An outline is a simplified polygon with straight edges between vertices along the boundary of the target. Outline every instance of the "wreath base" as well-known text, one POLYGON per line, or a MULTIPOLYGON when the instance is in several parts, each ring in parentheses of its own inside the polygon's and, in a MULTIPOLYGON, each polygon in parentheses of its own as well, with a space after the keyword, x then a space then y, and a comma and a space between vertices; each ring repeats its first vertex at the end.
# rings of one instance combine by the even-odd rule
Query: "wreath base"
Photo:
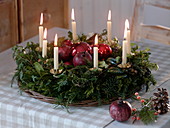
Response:
MULTIPOLYGON (((22 90, 26 93, 31 97, 39 100, 45 102, 53 104, 56 104, 56 99, 53 97, 51 97, 45 96, 41 94, 31 90, 22 90)), ((95 107, 99 106, 99 103, 97 101, 91 100, 84 100, 76 103, 68 104, 68 106, 72 106, 83 107, 95 107)), ((113 98, 108 101, 107 102, 103 100, 102 102, 101 100, 102 104, 102 105, 106 105, 111 103, 112 102, 118 98, 113 98)))

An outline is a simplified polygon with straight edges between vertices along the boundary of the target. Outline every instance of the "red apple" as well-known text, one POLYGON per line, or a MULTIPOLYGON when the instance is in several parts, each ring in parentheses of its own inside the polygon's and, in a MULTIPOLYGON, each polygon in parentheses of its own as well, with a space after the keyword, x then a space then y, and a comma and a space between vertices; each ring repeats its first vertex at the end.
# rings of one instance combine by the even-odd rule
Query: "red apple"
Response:
POLYGON ((81 65, 85 65, 89 62, 92 62, 92 56, 87 52, 80 52, 76 54, 73 59, 73 65, 76 66, 81 65))
POLYGON ((73 47, 74 47, 72 52, 72 56, 75 56, 77 53, 82 52, 89 52, 90 53, 92 49, 90 45, 88 43, 84 42, 80 42, 76 44, 75 43, 73 47))

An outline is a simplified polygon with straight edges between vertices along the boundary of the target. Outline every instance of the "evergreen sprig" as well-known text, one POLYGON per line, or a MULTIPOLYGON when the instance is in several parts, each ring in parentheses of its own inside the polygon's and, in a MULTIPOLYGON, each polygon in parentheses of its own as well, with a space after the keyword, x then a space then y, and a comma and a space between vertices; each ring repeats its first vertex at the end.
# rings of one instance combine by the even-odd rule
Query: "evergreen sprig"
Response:
POLYGON ((145 124, 149 124, 156 121, 157 119, 158 112, 154 109, 153 105, 152 96, 151 97, 147 99, 145 98, 141 98, 141 96, 139 96, 139 95, 136 91, 135 96, 136 94, 136 100, 140 101, 141 102, 141 106, 138 108, 132 108, 132 116, 133 116, 132 118, 134 119, 133 124, 136 120, 140 120, 145 124))

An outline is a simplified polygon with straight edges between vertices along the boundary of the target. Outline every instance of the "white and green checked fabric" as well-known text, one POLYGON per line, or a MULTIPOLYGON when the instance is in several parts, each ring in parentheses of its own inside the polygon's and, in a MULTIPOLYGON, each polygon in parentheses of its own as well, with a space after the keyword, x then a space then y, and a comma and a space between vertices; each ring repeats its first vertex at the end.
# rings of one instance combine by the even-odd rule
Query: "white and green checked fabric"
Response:
POLYGON ((100 107, 71 107, 70 110, 70 115, 67 111, 60 107, 56 109, 54 109, 54 105, 43 102, 30 97, 23 93, 23 95, 20 95, 18 87, 15 84, 15 87, 11 88, 10 85, 11 79, 13 74, 9 74, 7 77, 0 80, 0 128, 98 128, 102 127, 107 124, 111 120, 108 109, 109 107, 108 105, 100 107))

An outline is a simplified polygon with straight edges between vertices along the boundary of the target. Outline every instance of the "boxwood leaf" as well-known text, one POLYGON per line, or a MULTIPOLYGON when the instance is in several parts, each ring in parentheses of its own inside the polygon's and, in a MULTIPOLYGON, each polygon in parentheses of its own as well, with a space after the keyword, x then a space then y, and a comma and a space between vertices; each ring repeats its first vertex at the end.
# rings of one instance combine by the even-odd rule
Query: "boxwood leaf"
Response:
POLYGON ((38 73, 41 74, 40 72, 45 70, 43 68, 38 62, 35 62, 34 65, 35 68, 38 73))

